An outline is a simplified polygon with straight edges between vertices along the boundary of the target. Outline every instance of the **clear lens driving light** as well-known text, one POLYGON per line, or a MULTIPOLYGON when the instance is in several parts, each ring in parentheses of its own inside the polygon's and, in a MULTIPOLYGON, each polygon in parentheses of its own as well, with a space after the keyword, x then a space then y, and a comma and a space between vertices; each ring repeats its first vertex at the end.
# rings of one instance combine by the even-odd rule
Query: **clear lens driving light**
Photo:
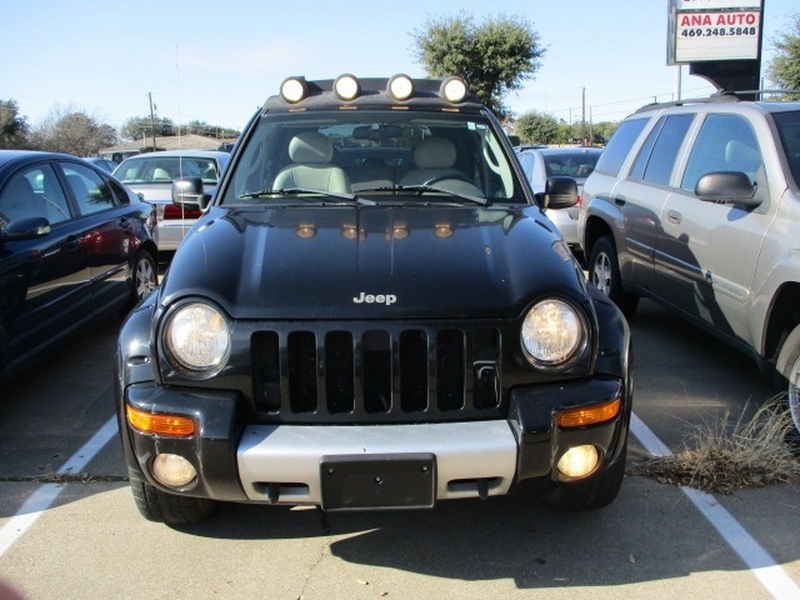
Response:
POLYGON ((152 465, 152 473, 155 479, 163 485, 176 488, 185 486, 190 483, 196 478, 197 474, 195 469, 190 462, 178 455, 166 453, 164 454, 158 454, 155 458, 152 465))
POLYGON ((565 476, 571 478, 576 478, 583 477, 591 473, 597 466, 599 462, 599 455, 597 449, 591 445, 582 445, 570 449, 562 456, 557 465, 559 472, 565 476))
POLYGON ((225 366, 230 350, 230 335, 228 325, 222 314, 210 305, 199 303, 192 303, 179 308, 170 318, 166 330, 165 341, 169 356, 177 363, 172 365, 187 374, 202 377, 207 377, 217 373, 225 366))
POLYGON ((585 330, 583 322, 574 308, 566 302, 556 299, 548 299, 539 302, 528 312, 523 323, 521 334, 523 347, 528 358, 534 364, 542 364, 546 366, 559 366, 575 356, 585 343, 585 330))
POLYGON ((307 94, 307 85, 303 79, 294 77, 288 78, 281 83, 281 95, 287 102, 296 103, 302 100, 307 94))
POLYGON ((388 90, 391 97, 396 100, 401 101, 406 100, 412 96, 414 92, 414 88, 412 80, 407 75, 399 74, 391 78, 388 83, 388 90))
POLYGON ((467 92, 466 84, 464 80, 458 77, 449 77, 442 82, 442 95, 448 102, 455 103, 461 102, 465 99, 467 92))
POLYGON ((356 98, 360 93, 360 85, 357 79, 353 75, 345 74, 337 78, 334 83, 334 91, 339 98, 346 101, 350 101, 356 98))

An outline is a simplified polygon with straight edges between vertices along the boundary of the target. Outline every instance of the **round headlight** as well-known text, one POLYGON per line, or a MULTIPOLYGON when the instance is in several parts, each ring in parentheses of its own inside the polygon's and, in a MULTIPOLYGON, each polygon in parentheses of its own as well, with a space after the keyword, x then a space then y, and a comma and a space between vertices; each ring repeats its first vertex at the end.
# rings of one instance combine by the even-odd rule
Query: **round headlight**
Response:
POLYGON ((360 85, 357 79, 353 75, 345 74, 337 78, 334 83, 334 91, 339 98, 346 101, 350 101, 356 98, 360 93, 360 85))
POLYGON ((303 99, 307 94, 307 85, 304 80, 296 77, 292 77, 284 80, 281 85, 281 95, 285 101, 292 103, 296 103, 303 99))
POLYGON ((567 302, 557 299, 546 299, 533 306, 527 314, 522 325, 521 336, 522 344, 527 358, 532 364, 555 367, 560 366, 572 359, 586 344, 586 330, 582 319, 576 310, 567 302))
POLYGON ((223 315, 212 306, 202 303, 190 303, 179 308, 170 316, 163 337, 168 357, 174 368, 188 375, 203 378, 214 376, 225 366, 230 352, 230 334, 227 322, 223 315))

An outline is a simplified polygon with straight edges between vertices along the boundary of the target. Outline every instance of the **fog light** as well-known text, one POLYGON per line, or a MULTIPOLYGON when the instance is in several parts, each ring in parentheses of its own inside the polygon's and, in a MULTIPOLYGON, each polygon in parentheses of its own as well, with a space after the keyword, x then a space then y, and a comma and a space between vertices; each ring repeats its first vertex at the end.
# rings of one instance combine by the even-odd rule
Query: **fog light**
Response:
POLYGON ((152 465, 152 473, 156 480, 165 486, 174 487, 182 487, 190 483, 195 479, 197 474, 195 469, 190 462, 178 455, 166 453, 167 454, 158 454, 155 458, 152 465))
POLYGON ((599 462, 599 454, 595 447, 591 445, 582 445, 570 449, 564 454, 558 462, 557 467, 560 473, 569 478, 576 478, 583 477, 591 473, 597 466, 599 462))

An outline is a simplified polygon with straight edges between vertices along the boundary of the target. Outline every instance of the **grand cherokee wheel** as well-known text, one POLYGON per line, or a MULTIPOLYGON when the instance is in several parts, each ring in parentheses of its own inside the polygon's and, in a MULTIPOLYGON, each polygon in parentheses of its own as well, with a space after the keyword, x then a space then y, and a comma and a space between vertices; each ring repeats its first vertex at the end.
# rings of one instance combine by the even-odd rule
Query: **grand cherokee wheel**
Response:
POLYGON ((776 364, 776 387, 778 392, 785 393, 798 436, 800 436, 800 326, 798 324, 785 340, 780 350, 776 364))
POLYGON ((140 513, 148 520, 174 525, 198 522, 209 516, 216 506, 216 502, 208 499, 188 497, 167 493, 144 481, 133 471, 129 469, 130 482, 135 503, 140 513))
POLYGON ((598 239, 592 248, 588 265, 590 281, 594 284, 617 305, 626 317, 631 317, 634 313, 639 301, 639 297, 625 292, 622 288, 616 250, 612 237, 607 235, 598 239))

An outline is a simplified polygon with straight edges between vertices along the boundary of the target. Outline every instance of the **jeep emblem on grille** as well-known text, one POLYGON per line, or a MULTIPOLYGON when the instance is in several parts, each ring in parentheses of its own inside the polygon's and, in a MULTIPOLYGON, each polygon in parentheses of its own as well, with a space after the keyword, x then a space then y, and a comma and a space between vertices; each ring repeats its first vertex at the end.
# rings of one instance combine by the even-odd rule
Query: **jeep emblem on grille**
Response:
POLYGON ((384 304, 388 306, 395 303, 397 301, 397 297, 392 294, 380 294, 374 295, 361 292, 360 295, 353 298, 353 302, 359 304, 363 303, 372 304, 384 304))

